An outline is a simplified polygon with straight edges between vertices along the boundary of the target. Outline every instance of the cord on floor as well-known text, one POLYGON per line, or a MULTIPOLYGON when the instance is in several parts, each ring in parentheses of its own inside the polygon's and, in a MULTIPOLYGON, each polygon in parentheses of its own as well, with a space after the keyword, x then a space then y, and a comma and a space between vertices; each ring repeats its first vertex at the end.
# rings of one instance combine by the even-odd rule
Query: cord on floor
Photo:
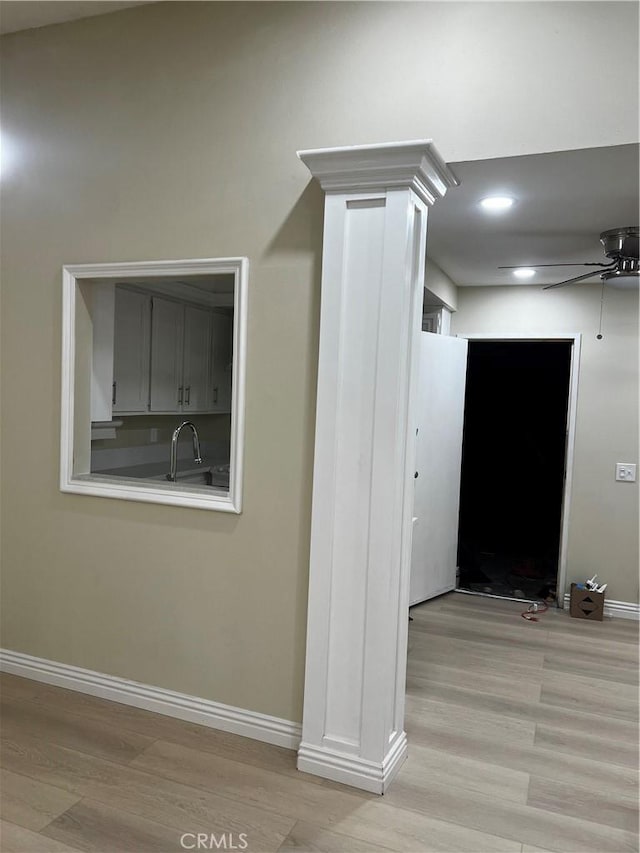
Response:
POLYGON ((545 612, 549 609, 547 604, 543 602, 539 603, 535 602, 530 604, 527 610, 521 613, 521 616, 528 621, 539 622, 538 614, 541 614, 545 612))

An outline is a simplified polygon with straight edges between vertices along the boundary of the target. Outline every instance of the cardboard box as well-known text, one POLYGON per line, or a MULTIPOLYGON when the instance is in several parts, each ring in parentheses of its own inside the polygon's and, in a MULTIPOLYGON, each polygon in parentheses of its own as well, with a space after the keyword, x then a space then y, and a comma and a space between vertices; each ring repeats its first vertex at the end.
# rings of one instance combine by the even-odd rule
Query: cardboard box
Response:
POLYGON ((594 592, 587 589, 579 589, 575 583, 572 582, 570 594, 570 616, 577 618, 588 619, 592 621, 603 621, 604 611, 605 593, 594 592))

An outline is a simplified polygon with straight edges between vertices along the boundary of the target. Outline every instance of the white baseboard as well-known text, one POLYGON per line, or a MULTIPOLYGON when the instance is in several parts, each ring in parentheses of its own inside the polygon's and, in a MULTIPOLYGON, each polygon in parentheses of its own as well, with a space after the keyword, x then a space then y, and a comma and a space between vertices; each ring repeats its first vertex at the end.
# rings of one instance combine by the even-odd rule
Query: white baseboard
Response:
POLYGON ((297 765, 299 770, 377 794, 383 794, 401 766, 407 755, 407 735, 403 732, 395 740, 389 752, 381 764, 343 753, 308 744, 302 743, 299 748, 297 765))
POLYGON ((173 717, 290 749, 297 749, 301 738, 301 727, 298 723, 141 683, 9 650, 0 650, 0 671, 8 673, 173 717))
MULTIPOLYGON (((604 616, 630 619, 635 620, 640 620, 640 604, 632 602, 610 600, 605 597, 604 616)), ((570 594, 565 592, 564 601, 564 608, 568 609, 570 605, 570 594)))

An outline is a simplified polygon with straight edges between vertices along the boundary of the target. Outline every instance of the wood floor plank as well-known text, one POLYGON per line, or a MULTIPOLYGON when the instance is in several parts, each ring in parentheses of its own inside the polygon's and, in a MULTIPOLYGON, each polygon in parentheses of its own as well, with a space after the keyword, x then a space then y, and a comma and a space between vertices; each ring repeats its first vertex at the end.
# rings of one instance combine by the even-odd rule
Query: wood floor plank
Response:
POLYGON ((443 821, 455 823, 489 835, 496 835, 521 843, 524 836, 534 844, 565 853, 617 853, 637 850, 637 834, 596 823, 510 801, 503 801, 491 796, 431 780, 424 785, 398 778, 388 793, 396 803, 402 802, 402 810, 411 809, 443 821))
POLYGON ((505 800, 526 803, 530 778, 528 772, 516 771, 485 762, 479 762, 464 756, 418 746, 413 742, 409 749, 409 755, 399 772, 396 781, 385 795, 387 803, 395 803, 402 808, 401 797, 396 797, 394 792, 398 784, 398 780, 409 783, 418 790, 434 781, 441 781, 452 786, 479 792, 505 800))
MULTIPOLYGON (((640 678, 638 661, 622 661, 602 663, 596 662, 590 659, 588 665, 588 675, 597 679, 615 683, 638 685, 640 678)), ((556 652, 549 652, 545 655, 544 664, 545 671, 572 674, 576 674, 576 659, 573 655, 556 652)))
POLYGON ((528 609, 528 604, 522 603, 515 603, 515 607, 498 610, 494 605, 502 602, 491 602, 492 607, 485 609, 466 609, 462 611, 458 608, 443 608, 438 615, 438 620, 424 620, 439 624, 444 621, 447 617, 467 623, 467 628, 483 632, 490 626, 492 636, 501 637, 507 636, 519 639, 526 637, 536 638, 534 648, 545 644, 548 635, 546 613, 541 613, 537 622, 523 619, 522 614, 528 609))
POLYGON ((0 824, 0 848, 3 853, 78 853, 78 848, 73 848, 68 845, 7 821, 2 820, 0 824))
POLYGON ((620 642, 607 638, 605 634, 602 638, 590 634, 581 636, 575 633, 568 634, 557 632, 547 632, 546 654, 557 653, 573 655, 577 662, 582 661, 593 663, 618 665, 624 663, 631 665, 638 664, 638 646, 634 643, 620 642))
POLYGON ((413 633, 456 638, 484 646, 493 646, 499 643, 510 643, 512 650, 516 648, 531 650, 545 650, 547 634, 542 625, 521 619, 513 625, 496 624, 489 619, 472 619, 463 615, 459 616, 441 612, 432 614, 425 621, 415 619, 411 626, 413 633))
MULTIPOLYGON (((105 725, 109 725, 157 739, 162 739, 182 728, 207 731, 216 734, 215 730, 135 707, 43 683, 31 682, 34 687, 29 696, 29 701, 43 708, 75 717, 80 716, 105 725)), ((2 684, 6 675, 3 674, 0 681, 2 684)))
POLYGON ((458 731, 453 727, 430 719, 412 720, 408 735, 414 742, 455 755, 461 755, 480 762, 521 772, 560 779, 570 784, 582 784, 586 781, 590 784, 607 786, 612 790, 626 796, 637 784, 638 773, 630 768, 594 762, 587 756, 564 754, 560 761, 556 752, 530 744, 500 741, 479 731, 470 733, 458 731))
POLYGON ((635 769, 639 767, 639 751, 637 741, 635 744, 599 736, 597 728, 589 735, 538 724, 534 741, 535 745, 548 750, 552 750, 560 754, 564 753, 580 756, 588 756, 590 760, 607 764, 619 765, 635 769))
POLYGON ((453 652, 457 653, 461 659, 470 654, 485 657, 489 656, 496 662, 500 661, 509 662, 519 666, 526 666, 540 668, 544 665, 545 647, 541 646, 534 649, 520 646, 515 648, 504 642, 478 644, 474 640, 453 635, 443 636, 436 633, 421 630, 412 623, 409 629, 409 662, 415 657, 423 657, 427 654, 432 654, 434 660, 440 659, 440 655, 445 656, 453 652), (492 649, 489 653, 487 645, 492 649))
POLYGON ((422 694, 428 691, 430 684, 449 684, 508 698, 518 698, 533 702, 539 701, 541 693, 541 673, 531 678, 514 676, 490 674, 449 666, 444 666, 430 662, 413 663, 407 675, 406 686, 408 694, 422 694))
POLYGON ((54 708, 40 706, 30 701, 4 698, 0 706, 2 717, 3 735, 8 736, 22 731, 36 735, 44 740, 110 760, 128 763, 154 742, 155 738, 125 730, 122 730, 104 722, 99 722, 77 715, 71 716, 54 708))
MULTIPOLYGON (((517 620, 528 605, 518 601, 477 596, 451 595, 443 598, 441 606, 438 610, 437 615, 448 614, 471 620, 478 620, 492 622, 498 624, 502 621, 506 623, 518 624, 517 620)), ((432 615, 429 601, 411 610, 411 615, 417 618, 427 619, 432 615)))
POLYGON ((443 756, 432 773, 413 774, 402 769, 385 799, 403 809, 411 808, 445 821, 455 821, 484 832, 501 834, 520 841, 524 849, 593 851, 637 849, 636 801, 638 787, 635 751, 637 741, 636 630, 606 625, 596 631, 561 612, 549 611, 536 626, 536 633, 523 634, 516 618, 518 605, 490 600, 465 602, 449 595, 434 613, 415 608, 411 626, 406 726, 410 743, 420 743, 443 756), (437 772, 461 755, 479 765, 533 775, 525 802, 489 794, 489 790, 437 772), (493 689, 492 678, 519 683, 525 675, 541 688, 538 697, 525 687, 522 691, 493 689), (470 678, 439 677, 442 667, 463 669, 479 655, 487 657, 470 678), (602 790, 607 791, 606 819, 600 822, 593 798, 602 790), (576 675, 576 660, 595 661, 586 679, 576 675), (516 724, 500 739, 500 725, 510 720, 516 724), (527 729, 517 728, 524 723, 534 726, 534 743, 527 729))
MULTIPOLYGON (((547 646, 558 647, 566 644, 573 649, 581 650, 584 657, 584 649, 617 651, 619 655, 637 659, 637 653, 640 630, 638 621, 606 617, 603 622, 590 622, 586 620, 570 618, 567 611, 551 607, 534 627, 547 635, 547 646), (618 644, 623 648, 617 649, 618 644)), ((439 619, 449 613, 468 621, 469 627, 477 626, 478 620, 488 620, 495 626, 523 623, 519 614, 524 610, 522 603, 480 597, 453 594, 445 597, 438 611, 439 619)), ((423 613, 421 605, 411 611, 416 623, 430 621, 428 602, 423 613)))
POLYGON ((272 769, 291 775, 297 775, 295 751, 193 723, 80 693, 30 681, 35 689, 26 692, 30 702, 51 715, 69 719, 75 727, 87 725, 81 722, 83 717, 95 724, 116 729, 121 733, 132 732, 154 740, 162 739, 196 749, 207 751, 241 762, 272 769))
MULTIPOLYGON (((504 676, 505 668, 505 663, 503 658, 488 654, 468 643, 460 647, 446 643, 436 650, 431 642, 427 641, 414 643, 408 661, 408 671, 412 672, 414 667, 430 663, 435 663, 469 671, 478 674, 482 673, 492 676, 504 676)), ((545 659, 544 654, 541 652, 523 659, 515 655, 509 662, 509 673, 512 678, 521 680, 541 678, 545 659)))
POLYGON ((35 681, 3 672, 0 676, 0 699, 6 698, 27 699, 34 696, 38 692, 39 684, 35 681))
MULTIPOLYGON (((165 740, 172 743, 201 751, 208 752, 233 761, 273 771, 298 778, 297 761, 297 754, 295 750, 276 746, 225 732, 218 732, 203 726, 177 727, 165 740)), ((323 780, 317 777, 317 784, 323 784, 323 780)))
POLYGON ((172 826, 184 826, 189 830, 214 833, 229 832, 248 832, 261 851, 276 851, 293 826, 294 820, 228 798, 222 787, 213 783, 214 792, 178 783, 128 766, 114 763, 23 735, 18 739, 1 739, 0 761, 7 769, 100 802, 112 808, 132 812, 147 819, 172 826))
MULTIPOLYGON (((594 622, 569 617, 568 611, 551 606, 544 615, 543 628, 551 633, 589 637, 594 637, 599 641, 619 638, 621 642, 637 643, 640 636, 640 624, 635 620, 607 617, 601 622, 594 622)), ((460 615, 481 616, 493 619, 511 616, 518 616, 523 609, 522 603, 508 600, 454 593, 440 598, 438 610, 442 612, 453 612, 460 615)), ((417 609, 418 613, 424 608, 426 615, 432 602, 428 602, 417 609)))
POLYGON ((423 697, 442 704, 449 708, 466 709, 470 720, 473 714, 482 713, 503 720, 507 726, 510 721, 548 724, 552 726, 589 734, 595 730, 610 738, 617 738, 626 743, 633 743, 637 736, 637 726, 634 722, 593 712, 587 712, 555 705, 549 705, 543 702, 533 703, 497 696, 452 685, 435 684, 428 687, 422 695, 417 694, 407 697, 407 708, 420 703, 423 697))
MULTIPOLYGON (((326 829, 403 853, 518 853, 521 844, 509 839, 480 832, 455 822, 441 821, 426 814, 386 804, 386 797, 364 802, 358 809, 332 824, 325 823, 326 829)), ((317 817, 317 824, 324 820, 324 816, 320 813, 317 817)), ((350 853, 349 848, 345 848, 344 853, 350 853)))
POLYGON ((553 779, 532 777, 528 795, 527 804, 539 809, 588 821, 596 819, 598 823, 624 830, 634 835, 637 839, 639 826, 638 815, 638 792, 636 788, 635 796, 622 797, 611 793, 607 788, 588 788, 574 784, 568 785, 553 779))
POLYGON ((248 834, 250 852, 313 851, 356 853, 390 850, 406 853, 610 853, 637 849, 637 707, 638 625, 606 620, 598 625, 570 618, 566 612, 549 610, 537 624, 520 619, 522 604, 451 594, 412 609, 414 621, 410 623, 406 724, 410 755, 383 798, 297 772, 294 752, 115 703, 11 676, 0 677, 5 713, 1 758, 9 784, 3 798, 10 842, 1 848, 26 853, 59 853, 71 849, 105 853, 132 850, 160 853, 176 849, 181 832, 248 834))
MULTIPOLYGON (((447 703, 428 698, 432 692, 429 688, 423 695, 407 696, 405 726, 406 730, 417 735, 409 742, 431 747, 430 737, 421 737, 421 731, 426 723, 440 727, 456 734, 465 734, 472 736, 479 732, 501 743, 534 744, 536 725, 534 721, 521 718, 515 715, 507 716, 472 708, 464 700, 459 704, 447 703)), ((462 694, 465 699, 469 695, 469 691, 462 690, 462 694)))
POLYGON ((567 708, 596 713, 605 716, 612 716, 633 721, 638 721, 638 690, 631 685, 617 684, 613 690, 609 682, 587 677, 551 672, 546 672, 543 677, 541 696, 542 702, 567 708))
POLYGON ((61 789, 6 770, 0 770, 0 808, 2 819, 34 831, 40 830, 60 814, 79 801, 80 796, 61 789))
POLYGON ((141 756, 135 759, 130 766, 185 784, 206 789, 224 790, 226 797, 272 811, 292 819, 313 822, 319 811, 324 812, 332 823, 355 809, 363 802, 376 796, 337 784, 318 786, 301 774, 293 778, 274 772, 228 760, 210 753, 205 753, 163 741, 157 741, 141 756))
POLYGON ((182 853, 185 849, 180 843, 180 837, 189 829, 173 828, 149 820, 132 813, 112 808, 91 800, 82 800, 53 821, 41 832, 45 836, 83 851, 91 851, 95 853, 120 853, 126 851, 134 853, 182 853))
POLYGON ((454 825, 426 819, 415 813, 382 807, 377 810, 371 802, 362 808, 368 813, 358 815, 341 822, 340 829, 351 828, 365 835, 363 839, 338 833, 321 827, 299 821, 280 849, 284 853, 352 853, 374 853, 387 850, 402 851, 409 853, 487 853, 519 853, 520 845, 498 837, 493 837, 471 831, 454 825), (384 847, 371 841, 375 837, 386 841, 392 846, 384 847), (383 818, 391 815, 391 823, 385 823, 383 818), (380 814, 371 816, 375 810, 380 814))
POLYGON ((291 832, 287 837, 280 848, 281 853, 348 853, 378 853, 378 851, 388 851, 389 849, 350 836, 342 835, 312 824, 299 821, 294 826, 291 832))
POLYGON ((625 642, 636 646, 640 635, 640 625, 637 620, 630 619, 606 617, 600 622, 576 618, 567 618, 568 610, 549 610, 549 618, 545 622, 547 629, 553 633, 591 638, 598 642, 614 640, 618 642, 625 642))
POLYGON ((547 632, 543 622, 533 623, 523 619, 521 615, 527 606, 518 605, 515 611, 502 610, 502 611, 467 610, 463 612, 457 608, 444 608, 435 614, 429 614, 423 617, 418 615, 414 617, 411 627, 425 633, 436 633, 449 621, 453 624, 465 624, 467 629, 491 637, 499 637, 510 636, 521 638, 529 632, 531 636, 546 637, 547 632))

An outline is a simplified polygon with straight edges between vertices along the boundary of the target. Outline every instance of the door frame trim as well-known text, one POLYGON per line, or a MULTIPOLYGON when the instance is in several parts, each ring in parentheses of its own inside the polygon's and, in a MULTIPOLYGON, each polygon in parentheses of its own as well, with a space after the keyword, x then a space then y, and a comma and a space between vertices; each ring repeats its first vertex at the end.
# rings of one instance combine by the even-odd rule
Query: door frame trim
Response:
POLYGON ((568 546, 575 446, 580 362, 582 333, 511 334, 467 333, 456 336, 470 340, 504 342, 567 342, 572 344, 571 352, 567 420, 565 464, 565 475, 561 507, 561 526, 556 595, 558 607, 564 609, 567 578, 568 546))

